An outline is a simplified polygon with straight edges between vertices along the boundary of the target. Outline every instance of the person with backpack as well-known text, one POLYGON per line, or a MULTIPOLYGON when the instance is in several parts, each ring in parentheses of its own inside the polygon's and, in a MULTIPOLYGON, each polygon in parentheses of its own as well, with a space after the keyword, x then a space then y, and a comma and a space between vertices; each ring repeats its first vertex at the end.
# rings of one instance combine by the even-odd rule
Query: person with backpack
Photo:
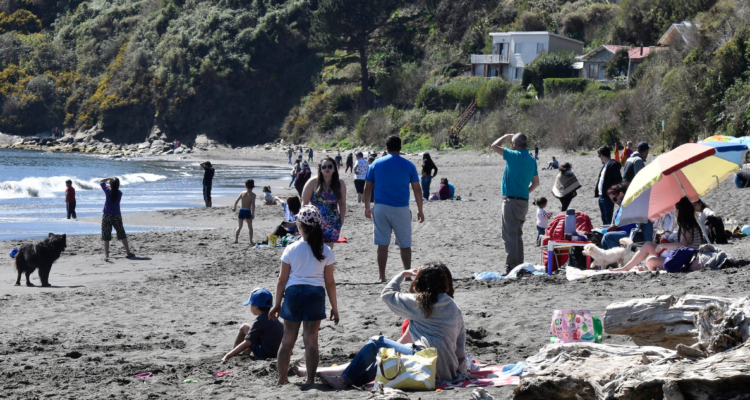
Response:
MULTIPOLYGON (((678 239, 676 243, 668 243, 656 245, 654 242, 646 242, 643 246, 632 258, 626 265, 612 271, 629 271, 645 260, 647 269, 653 271, 664 269, 665 262, 673 258, 678 258, 682 259, 686 253, 696 253, 693 251, 684 251, 684 248, 698 250, 702 242, 702 233, 701 228, 696 218, 693 204, 687 197, 683 197, 676 205, 676 214, 678 229, 678 239)), ((690 263, 691 259, 686 259, 683 266, 678 265, 676 270, 683 270, 687 268, 694 268, 695 263, 690 263)), ((647 270, 642 268, 639 270, 647 270)))

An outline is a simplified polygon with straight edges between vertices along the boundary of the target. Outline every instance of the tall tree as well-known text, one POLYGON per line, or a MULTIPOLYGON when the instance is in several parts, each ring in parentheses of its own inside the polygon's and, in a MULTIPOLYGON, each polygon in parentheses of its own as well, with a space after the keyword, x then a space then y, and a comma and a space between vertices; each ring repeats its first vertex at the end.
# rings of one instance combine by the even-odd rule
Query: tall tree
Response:
POLYGON ((318 9, 314 12, 312 25, 313 33, 313 44, 324 50, 336 50, 341 49, 358 53, 361 70, 361 82, 360 107, 365 107, 369 84, 368 63, 368 47, 375 38, 375 32, 392 22, 394 12, 405 0, 319 0, 318 9))

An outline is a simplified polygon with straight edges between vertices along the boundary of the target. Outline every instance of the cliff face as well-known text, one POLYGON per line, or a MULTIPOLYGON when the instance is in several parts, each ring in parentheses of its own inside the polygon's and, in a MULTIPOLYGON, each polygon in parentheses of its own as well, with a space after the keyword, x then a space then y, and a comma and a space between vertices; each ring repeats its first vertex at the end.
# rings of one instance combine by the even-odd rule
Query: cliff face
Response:
POLYGON ((98 0, 84 2, 60 1, 46 8, 26 6, 32 2, 3 2, 0 15, 0 132, 27 135, 58 127, 69 132, 85 131, 98 124, 103 130, 102 136, 117 143, 143 142, 155 126, 169 137, 190 141, 202 133, 217 140, 240 144, 262 142, 277 136, 280 124, 293 104, 308 90, 319 69, 318 57, 308 47, 310 2, 271 0, 238 1, 232 0, 165 0, 98 0))

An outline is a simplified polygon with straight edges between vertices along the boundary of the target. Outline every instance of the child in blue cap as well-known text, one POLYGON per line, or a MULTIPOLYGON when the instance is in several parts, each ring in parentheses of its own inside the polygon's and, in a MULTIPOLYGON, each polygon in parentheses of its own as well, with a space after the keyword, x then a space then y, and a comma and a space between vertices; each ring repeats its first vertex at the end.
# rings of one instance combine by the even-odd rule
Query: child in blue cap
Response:
POLYGON ((250 324, 244 324, 240 328, 234 344, 234 348, 222 358, 222 363, 233 357, 239 355, 254 354, 257 359, 261 360, 269 358, 276 358, 284 332, 283 324, 277 320, 268 320, 269 312, 273 304, 273 299, 271 294, 266 288, 255 288, 251 294, 249 299, 241 305, 246 306, 250 305, 252 314, 256 316, 255 320, 250 324))

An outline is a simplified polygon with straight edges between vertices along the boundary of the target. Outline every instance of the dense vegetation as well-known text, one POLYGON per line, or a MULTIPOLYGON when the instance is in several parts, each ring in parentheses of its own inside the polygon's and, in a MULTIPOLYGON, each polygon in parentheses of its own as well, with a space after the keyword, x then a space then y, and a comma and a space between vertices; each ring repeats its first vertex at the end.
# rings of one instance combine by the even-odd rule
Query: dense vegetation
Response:
POLYGON ((1 0, 0 5, 0 132, 30 134, 58 126, 75 132, 99 124, 109 138, 121 142, 143 141, 155 126, 172 137, 190 141, 197 133, 236 144, 258 143, 279 138, 343 147, 381 142, 389 133, 401 133, 411 150, 441 145, 464 108, 476 98, 480 111, 460 135, 463 143, 484 147, 500 134, 524 130, 535 141, 571 150, 641 137, 671 146, 714 133, 746 135, 750 127, 750 8, 746 0, 574 0, 281 0, 1 0), (601 44, 653 45, 672 23, 690 20, 702 26, 694 46, 653 53, 629 79, 620 78, 626 53, 620 51, 605 68, 611 83, 561 79, 572 60, 569 54, 547 54, 524 71, 524 85, 462 76, 470 55, 491 52, 489 32, 511 30, 549 30, 585 41, 587 51, 601 44))

